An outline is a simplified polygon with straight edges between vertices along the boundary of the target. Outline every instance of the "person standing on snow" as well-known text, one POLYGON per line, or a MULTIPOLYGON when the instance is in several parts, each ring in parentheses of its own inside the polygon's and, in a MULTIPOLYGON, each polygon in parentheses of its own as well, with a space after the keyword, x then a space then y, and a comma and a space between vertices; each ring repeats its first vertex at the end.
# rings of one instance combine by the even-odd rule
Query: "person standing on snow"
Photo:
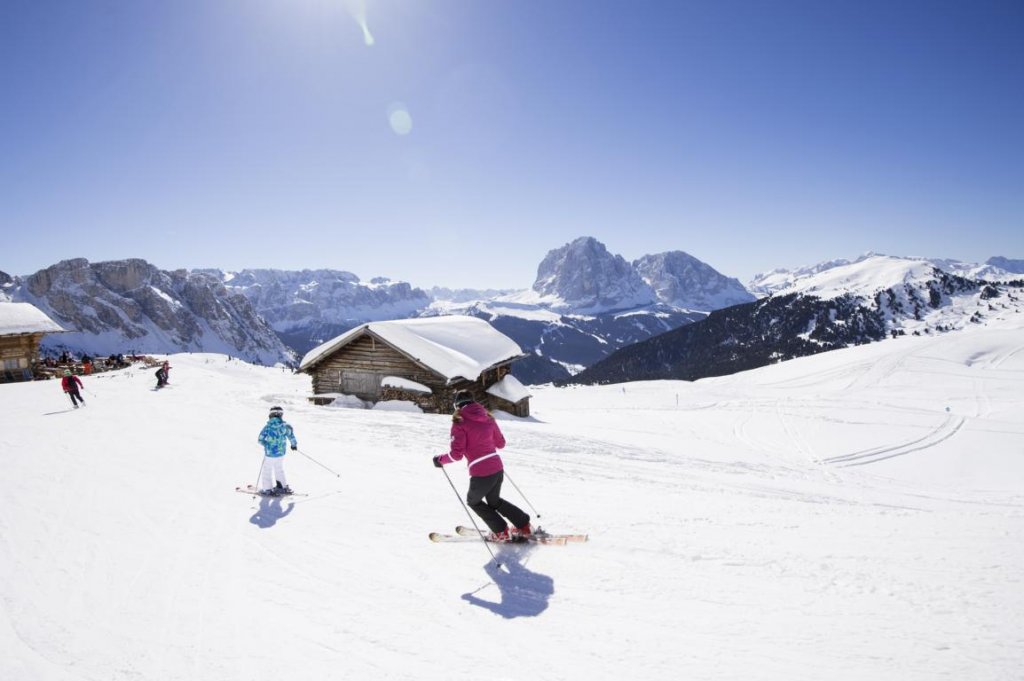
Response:
POLYGON ((258 488, 260 494, 274 496, 292 494, 292 489, 288 486, 283 466, 283 458, 286 453, 286 441, 290 441, 291 449, 297 450, 297 442, 292 427, 283 420, 283 409, 279 406, 273 406, 269 413, 269 420, 259 434, 258 441, 264 447, 265 456, 261 470, 258 488))
POLYGON ((63 391, 68 394, 75 409, 79 407, 78 403, 79 401, 84 407, 85 403, 78 389, 84 387, 82 383, 78 377, 72 374, 71 370, 65 370, 61 383, 63 391))
POLYGON ((485 408, 474 400, 468 391, 458 391, 454 397, 455 410, 450 438, 450 452, 432 458, 434 465, 439 468, 451 462, 466 459, 470 476, 467 504, 486 524, 491 531, 488 539, 492 541, 505 542, 528 536, 532 533, 529 515, 513 504, 501 498, 500 493, 504 475, 502 461, 496 450, 505 447, 505 439, 496 421, 485 408))
POLYGON ((156 373, 157 381, 157 390, 165 386, 169 383, 169 369, 171 368, 168 361, 164 361, 160 368, 156 373))

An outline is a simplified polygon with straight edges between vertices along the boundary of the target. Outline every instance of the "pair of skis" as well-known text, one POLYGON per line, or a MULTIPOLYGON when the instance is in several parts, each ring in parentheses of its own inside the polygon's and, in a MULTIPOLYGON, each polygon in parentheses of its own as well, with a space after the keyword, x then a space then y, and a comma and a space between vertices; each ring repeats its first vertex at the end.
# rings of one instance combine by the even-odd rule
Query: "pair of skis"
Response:
MULTIPOLYGON (((446 534, 435 532, 429 534, 430 540, 434 542, 462 542, 485 541, 489 543, 526 543, 564 545, 568 543, 588 542, 588 534, 553 534, 537 527, 531 534, 524 537, 517 537, 505 542, 493 542, 473 528, 460 525, 456 527, 456 534, 446 534)), ((303 497, 309 495, 304 493, 278 494, 263 494, 252 484, 236 487, 236 492, 267 498, 280 498, 286 496, 303 497)))
POLYGON ((299 493, 293 492, 285 494, 265 494, 260 492, 255 486, 251 484, 243 487, 236 487, 236 491, 241 493, 268 498, 281 498, 289 496, 302 497, 309 495, 305 493, 299 493))
POLYGON ((460 542, 485 541, 489 543, 530 543, 564 545, 571 542, 586 542, 589 536, 585 534, 552 534, 540 528, 535 529, 533 533, 524 537, 519 537, 507 542, 493 542, 480 534, 475 528, 457 525, 455 534, 445 534, 437 532, 430 532, 429 537, 432 542, 460 542))

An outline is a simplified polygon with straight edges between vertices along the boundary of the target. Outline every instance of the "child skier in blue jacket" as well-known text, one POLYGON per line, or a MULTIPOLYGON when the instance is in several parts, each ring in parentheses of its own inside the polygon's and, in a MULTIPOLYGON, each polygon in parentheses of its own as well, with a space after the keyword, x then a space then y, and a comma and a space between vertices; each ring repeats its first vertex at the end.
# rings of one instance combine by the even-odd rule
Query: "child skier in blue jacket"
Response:
POLYGON ((283 408, 274 405, 269 412, 269 420, 259 434, 258 441, 265 449, 265 458, 260 472, 259 493, 266 495, 282 495, 291 494, 292 490, 288 486, 283 466, 283 459, 286 452, 286 442, 290 442, 292 451, 297 449, 297 442, 292 427, 283 420, 283 408))

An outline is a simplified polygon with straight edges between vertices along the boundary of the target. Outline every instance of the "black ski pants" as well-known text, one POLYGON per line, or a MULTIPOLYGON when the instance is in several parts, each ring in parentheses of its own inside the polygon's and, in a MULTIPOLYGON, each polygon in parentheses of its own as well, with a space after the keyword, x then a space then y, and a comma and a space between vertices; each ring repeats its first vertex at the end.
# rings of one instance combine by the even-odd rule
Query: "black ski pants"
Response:
POLYGON ((467 504, 485 523, 492 532, 500 532, 508 528, 507 520, 515 527, 521 527, 529 523, 531 517, 515 505, 501 498, 500 493, 504 477, 503 470, 488 476, 478 477, 471 477, 467 497, 467 504))
POLYGON ((78 390, 76 388, 68 391, 73 406, 77 406, 80 401, 84 405, 84 400, 78 390))

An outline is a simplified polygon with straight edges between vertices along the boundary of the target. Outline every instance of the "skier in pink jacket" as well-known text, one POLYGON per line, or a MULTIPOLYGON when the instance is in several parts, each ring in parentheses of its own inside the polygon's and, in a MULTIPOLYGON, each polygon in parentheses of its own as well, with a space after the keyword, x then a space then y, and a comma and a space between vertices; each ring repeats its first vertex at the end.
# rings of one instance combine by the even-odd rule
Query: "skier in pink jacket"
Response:
POLYGON ((470 482, 466 503, 486 524, 491 531, 488 540, 506 542, 531 535, 530 516, 512 503, 501 498, 500 493, 504 476, 502 461, 496 450, 505 447, 505 440, 497 423, 484 407, 475 401, 468 391, 458 391, 454 398, 455 411, 451 428, 450 449, 448 453, 433 457, 433 462, 436 467, 465 459, 469 468, 470 482))

